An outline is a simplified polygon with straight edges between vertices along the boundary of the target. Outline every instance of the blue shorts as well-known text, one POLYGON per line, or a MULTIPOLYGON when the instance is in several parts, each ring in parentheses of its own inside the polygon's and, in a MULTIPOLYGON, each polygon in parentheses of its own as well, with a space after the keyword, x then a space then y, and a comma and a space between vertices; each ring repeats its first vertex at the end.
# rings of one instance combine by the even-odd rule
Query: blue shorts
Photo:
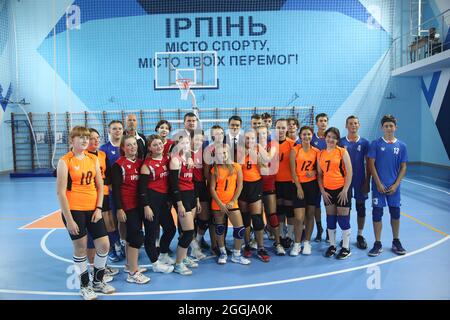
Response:
POLYGON ((400 185, 399 187, 394 194, 390 195, 384 194, 379 193, 375 185, 372 185, 372 207, 377 207, 381 208, 386 206, 386 202, 389 207, 399 207, 401 206, 400 185))
POLYGON ((355 201, 364 201, 368 199, 368 194, 363 193, 362 188, 363 190, 364 181, 353 181, 351 186, 350 187, 350 191, 353 198, 357 200, 355 201))

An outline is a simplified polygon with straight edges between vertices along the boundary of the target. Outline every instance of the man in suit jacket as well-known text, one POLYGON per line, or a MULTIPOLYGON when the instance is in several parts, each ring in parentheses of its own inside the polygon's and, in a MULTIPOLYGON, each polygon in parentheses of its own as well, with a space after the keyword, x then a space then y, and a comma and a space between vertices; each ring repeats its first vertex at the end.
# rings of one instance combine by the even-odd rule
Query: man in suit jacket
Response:
POLYGON ((224 143, 230 145, 231 154, 234 162, 242 164, 244 163, 245 155, 245 139, 244 135, 241 131, 242 127, 242 120, 238 115, 234 115, 229 118, 228 123, 228 132, 224 138, 224 143))

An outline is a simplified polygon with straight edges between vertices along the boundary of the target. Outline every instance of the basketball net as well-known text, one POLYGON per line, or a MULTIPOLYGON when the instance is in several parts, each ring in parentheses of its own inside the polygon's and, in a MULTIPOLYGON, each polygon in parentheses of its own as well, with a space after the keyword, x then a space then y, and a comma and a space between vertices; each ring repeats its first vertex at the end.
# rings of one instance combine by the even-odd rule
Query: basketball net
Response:
POLYGON ((190 79, 181 78, 176 80, 176 83, 180 90, 181 96, 181 100, 187 100, 190 92, 191 91, 190 89, 192 81, 191 79, 190 79))

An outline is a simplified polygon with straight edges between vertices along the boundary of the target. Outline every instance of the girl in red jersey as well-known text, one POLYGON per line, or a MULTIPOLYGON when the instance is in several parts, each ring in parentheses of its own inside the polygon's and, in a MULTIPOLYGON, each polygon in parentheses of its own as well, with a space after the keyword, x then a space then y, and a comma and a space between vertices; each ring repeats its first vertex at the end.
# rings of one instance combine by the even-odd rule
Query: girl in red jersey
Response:
POLYGON ((94 291, 110 294, 116 291, 113 287, 105 283, 103 278, 109 249, 109 243, 105 225, 102 215, 103 193, 103 182, 99 162, 97 157, 86 152, 90 135, 89 129, 78 126, 72 129, 69 135, 69 139, 72 149, 59 160, 57 170, 57 193, 62 213, 62 218, 71 238, 73 246, 73 258, 77 271, 80 275, 80 293, 85 300, 92 300, 98 298, 94 291), (87 231, 92 235, 97 252, 94 261, 94 273, 93 286, 89 286, 89 276, 87 268, 87 231))
POLYGON ((168 138, 171 130, 172 128, 170 123, 166 120, 160 120, 157 124, 155 128, 155 130, 160 137, 164 147, 164 154, 169 154, 170 150, 174 143, 174 141, 168 138))
POLYGON ((138 205, 138 186, 140 169, 143 161, 137 157, 138 147, 136 137, 127 135, 122 137, 120 148, 121 152, 121 157, 112 165, 111 173, 113 196, 117 210, 117 217, 120 222, 126 224, 127 255, 127 259, 129 274, 128 272, 127 282, 139 284, 144 284, 149 282, 150 278, 139 272, 138 262, 139 250, 143 243, 144 239, 142 232, 143 214, 138 205))
POLYGON ((173 194, 174 205, 177 211, 178 216, 179 230, 180 235, 177 249, 176 262, 174 271, 182 275, 191 275, 192 271, 188 268, 193 268, 198 267, 198 264, 187 256, 187 250, 194 238, 194 219, 197 211, 200 211, 201 208, 199 200, 195 195, 193 179, 193 168, 188 165, 188 158, 190 158, 190 136, 183 132, 177 135, 176 144, 171 152, 169 179, 170 187, 173 194))
POLYGON ((169 185, 168 177, 169 175, 169 156, 164 153, 164 146, 162 139, 159 135, 150 135, 147 140, 148 152, 147 158, 141 168, 141 175, 139 185, 139 194, 141 205, 144 209, 145 221, 144 219, 145 233, 145 249, 152 264, 153 271, 158 272, 169 273, 173 271, 174 260, 170 258, 168 254, 170 243, 175 235, 176 230, 172 215, 168 204, 169 196, 168 197, 169 185), (160 224, 162 226, 163 234, 159 243, 160 247, 159 254, 155 244, 156 237, 159 237, 160 224))
MULTIPOLYGON (((201 130, 196 130, 191 141, 192 150, 191 155, 194 164, 193 171, 193 177, 195 194, 199 198, 201 211, 197 212, 197 217, 196 221, 197 225, 197 230, 196 241, 191 251, 191 256, 199 260, 206 258, 206 256, 196 244, 200 244, 203 240, 205 243, 204 236, 209 227, 210 215, 209 209, 210 203, 210 198, 203 169, 203 154, 204 132, 201 130)), ((215 242, 215 239, 210 240, 215 242)))
POLYGON ((278 162, 276 156, 278 148, 278 142, 275 140, 268 141, 269 135, 269 128, 266 126, 261 126, 257 128, 258 140, 258 150, 261 161, 261 166, 260 171, 263 183, 263 197, 262 197, 266 219, 268 222, 275 237, 276 254, 280 256, 286 255, 283 247, 280 243, 280 233, 278 217, 276 213, 277 202, 276 195, 276 189, 275 185, 276 173, 278 170, 278 162))

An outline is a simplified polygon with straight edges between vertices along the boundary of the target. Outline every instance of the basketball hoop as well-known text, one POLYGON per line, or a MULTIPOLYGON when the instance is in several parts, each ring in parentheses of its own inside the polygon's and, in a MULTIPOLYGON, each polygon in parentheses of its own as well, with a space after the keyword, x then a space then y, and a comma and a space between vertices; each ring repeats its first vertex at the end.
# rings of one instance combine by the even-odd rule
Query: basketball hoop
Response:
POLYGON ((190 89, 192 82, 192 80, 187 78, 180 78, 176 80, 176 83, 180 90, 181 94, 181 100, 187 100, 189 95, 190 89))

